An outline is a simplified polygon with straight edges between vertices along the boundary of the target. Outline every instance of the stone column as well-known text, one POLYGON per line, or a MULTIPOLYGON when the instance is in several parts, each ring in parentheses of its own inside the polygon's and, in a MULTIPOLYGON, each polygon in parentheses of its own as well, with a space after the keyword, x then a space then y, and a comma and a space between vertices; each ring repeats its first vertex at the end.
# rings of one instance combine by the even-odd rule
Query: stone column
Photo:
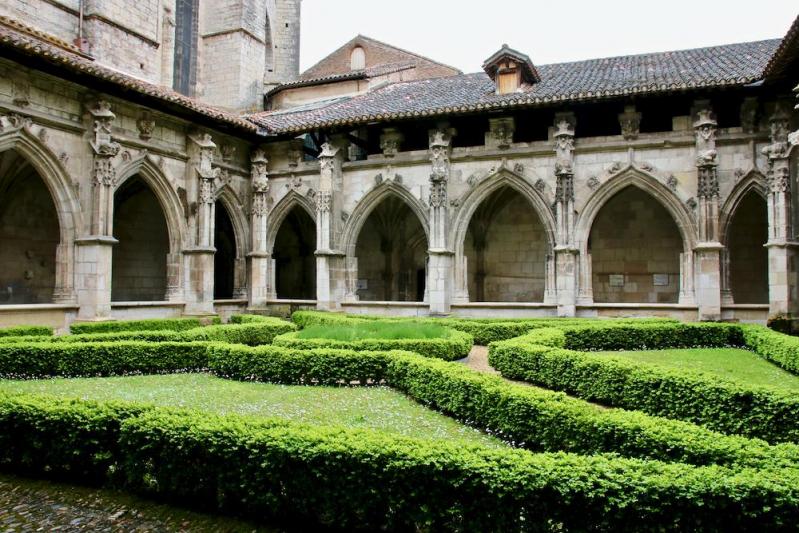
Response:
POLYGON ((769 239, 766 245, 769 257, 769 318, 785 318, 796 320, 799 315, 799 279, 797 279, 797 242, 794 234, 792 204, 792 182, 790 174, 790 154, 792 147, 789 143, 790 114, 779 104, 770 118, 770 144, 762 150, 767 159, 768 207, 769 239))
POLYGON ((719 187, 717 169, 716 135, 717 123, 707 106, 698 110, 698 117, 694 124, 696 135, 696 143, 698 182, 698 214, 699 238, 695 250, 695 262, 694 267, 696 283, 695 289, 699 320, 721 320, 721 289, 722 255, 723 247, 719 240, 719 187))
POLYGON ((319 191, 316 196, 317 232, 317 248, 315 254, 317 258, 317 310, 338 310, 346 292, 346 268, 345 253, 337 247, 340 237, 341 189, 343 184, 342 165, 344 156, 347 152, 345 143, 341 138, 331 143, 324 143, 319 157, 320 165, 320 180, 319 191))
POLYGON ((248 255, 250 260, 249 299, 249 308, 265 308, 270 295, 270 280, 271 256, 267 248, 268 216, 268 196, 270 188, 267 157, 262 149, 256 149, 251 156, 251 182, 252 196, 250 217, 251 227, 251 250, 248 255))
POLYGON ((213 314, 214 272, 214 229, 216 180, 219 175, 219 169, 213 167, 215 145, 209 133, 189 137, 192 165, 190 170, 196 186, 196 211, 192 245, 183 252, 187 256, 188 276, 185 313, 198 315, 213 314))
POLYGON ((452 297, 453 279, 454 253, 447 245, 449 226, 448 186, 451 167, 451 142, 454 130, 444 127, 429 131, 429 145, 431 165, 429 203, 429 233, 428 266, 426 292, 429 304, 430 313, 434 315, 445 315, 450 313, 452 297))
POLYGON ((112 247, 118 242, 112 235, 114 191, 116 180, 116 172, 114 160, 120 150, 120 145, 112 140, 112 127, 115 116, 107 101, 98 101, 91 106, 89 110, 93 123, 93 136, 90 142, 93 154, 92 189, 89 235, 76 240, 77 251, 76 274, 78 282, 77 293, 80 308, 78 318, 82 320, 110 320, 111 312, 112 260, 112 247))
POLYGON ((554 142, 555 146, 556 201, 555 206, 556 221, 555 266, 556 295, 559 317, 572 317, 576 315, 576 306, 578 283, 578 250, 574 241, 575 206, 574 181, 574 155, 575 119, 572 113, 557 113, 555 119, 554 142))

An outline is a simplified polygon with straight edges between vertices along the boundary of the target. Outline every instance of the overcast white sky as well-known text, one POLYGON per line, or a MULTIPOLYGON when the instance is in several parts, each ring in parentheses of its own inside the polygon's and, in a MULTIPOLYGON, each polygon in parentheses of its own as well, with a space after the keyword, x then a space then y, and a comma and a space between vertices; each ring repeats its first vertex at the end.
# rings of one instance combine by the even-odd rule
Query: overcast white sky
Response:
POLYGON ((779 37, 783 36, 799 12, 799 1, 789 0, 594 0, 302 0, 301 69, 306 69, 359 33, 393 44, 469 72, 479 71, 483 60, 505 43, 529 55, 535 64, 543 64, 620 55, 690 48, 779 37))

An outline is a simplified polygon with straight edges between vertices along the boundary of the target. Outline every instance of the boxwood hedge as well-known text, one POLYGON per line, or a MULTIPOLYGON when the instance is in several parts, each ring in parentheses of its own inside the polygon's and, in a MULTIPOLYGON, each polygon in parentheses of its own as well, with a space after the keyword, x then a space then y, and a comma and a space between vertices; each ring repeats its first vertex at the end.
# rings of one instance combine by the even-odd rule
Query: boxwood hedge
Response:
POLYGON ((39 336, 49 336, 53 335, 53 328, 45 326, 13 326, 15 327, 0 328, 0 338, 7 337, 39 336))
MULTIPOLYGON (((619 357, 580 352, 558 348, 573 338, 570 330, 550 329, 537 330, 518 339, 493 343, 490 347, 489 363, 507 378, 534 383, 606 405, 639 410, 653 415, 693 422, 720 432, 760 438, 770 442, 799 442, 799 399, 792 393, 728 381, 713 375, 690 370, 671 369, 632 361, 619 357)), ((701 335, 699 340, 707 342, 709 336, 701 335)), ((632 344, 641 340, 630 337, 632 344)))
MULTIPOLYGON (((130 331, 154 331, 158 330, 177 331, 182 331, 199 327, 203 325, 202 321, 198 318, 172 318, 170 319, 158 319, 136 320, 93 322, 77 322, 70 325, 70 331, 74 334, 83 334, 117 332, 130 331)), ((219 318, 214 318, 214 323, 219 323, 219 318)))
POLYGON ((790 468, 779 471, 688 466, 599 455, 535 454, 526 451, 420 441, 361 430, 315 427, 283 421, 251 419, 112 402, 102 403, 20 395, 0 395, 0 466, 24 473, 78 479, 85 483, 124 487, 172 502, 256 517, 295 528, 327 528, 358 530, 474 530, 478 531, 607 530, 749 530, 790 531, 799 518, 799 471, 790 468))
POLYGON ((445 338, 393 339, 370 339, 350 340, 346 341, 320 338, 299 338, 297 333, 288 333, 278 336, 274 340, 275 345, 299 349, 316 349, 323 348, 379 351, 398 350, 411 351, 429 357, 433 357, 449 361, 460 359, 468 356, 473 344, 473 339, 470 334, 454 330, 448 330, 445 338))

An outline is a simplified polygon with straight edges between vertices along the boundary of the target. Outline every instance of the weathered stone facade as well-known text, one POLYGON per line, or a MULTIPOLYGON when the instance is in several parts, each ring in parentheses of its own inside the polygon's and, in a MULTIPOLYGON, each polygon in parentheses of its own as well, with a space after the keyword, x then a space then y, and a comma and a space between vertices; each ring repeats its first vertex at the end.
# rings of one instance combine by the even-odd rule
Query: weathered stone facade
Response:
MULTIPOLYGON (((119 92, 111 82, 91 83, 67 71, 59 76, 28 62, 19 44, 4 43, 0 76, 0 323, 50 323, 60 327, 73 320, 218 314, 244 311, 282 313, 302 307, 355 312, 481 316, 673 316, 687 319, 764 321, 769 315, 797 316, 799 306, 794 215, 799 159, 797 114, 788 95, 798 80, 787 78, 761 88, 734 87, 723 93, 702 88, 578 103, 500 108, 496 113, 445 111, 429 115, 307 126, 303 131, 272 130, 271 121, 300 119, 277 113, 241 118, 131 85, 119 92)), ((220 88, 214 103, 242 108, 253 82, 264 92, 264 76, 244 62, 230 61, 238 70, 206 85, 220 88)), ((256 30, 237 26, 272 13, 266 7, 231 6, 211 34, 241 51, 256 30)), ((48 31, 64 38, 75 38, 65 20, 43 16, 48 31)), ((269 4, 280 13, 298 13, 299 1, 269 4)), ((11 2, 11 15, 29 16, 29 3, 11 2)), ((115 2, 88 2, 95 9, 111 9, 115 2)), ((290 33, 282 32, 283 46, 296 46, 290 33)), ((41 2, 45 15, 61 2, 41 2)))

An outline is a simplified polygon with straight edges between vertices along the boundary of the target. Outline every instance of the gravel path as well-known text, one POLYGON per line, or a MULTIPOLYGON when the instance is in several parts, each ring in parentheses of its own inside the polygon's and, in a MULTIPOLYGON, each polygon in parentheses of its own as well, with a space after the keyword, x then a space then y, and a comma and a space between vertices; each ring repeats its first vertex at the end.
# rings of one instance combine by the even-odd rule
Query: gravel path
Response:
POLYGON ((0 474, 0 533, 33 532, 135 532, 139 533, 162 532, 262 532, 275 531, 243 521, 217 516, 200 514, 134 497, 115 491, 72 486, 64 484, 33 480, 0 474))
POLYGON ((488 360, 488 348, 485 346, 474 345, 467 357, 458 361, 477 371, 490 374, 499 375, 499 372, 489 365, 488 360))

